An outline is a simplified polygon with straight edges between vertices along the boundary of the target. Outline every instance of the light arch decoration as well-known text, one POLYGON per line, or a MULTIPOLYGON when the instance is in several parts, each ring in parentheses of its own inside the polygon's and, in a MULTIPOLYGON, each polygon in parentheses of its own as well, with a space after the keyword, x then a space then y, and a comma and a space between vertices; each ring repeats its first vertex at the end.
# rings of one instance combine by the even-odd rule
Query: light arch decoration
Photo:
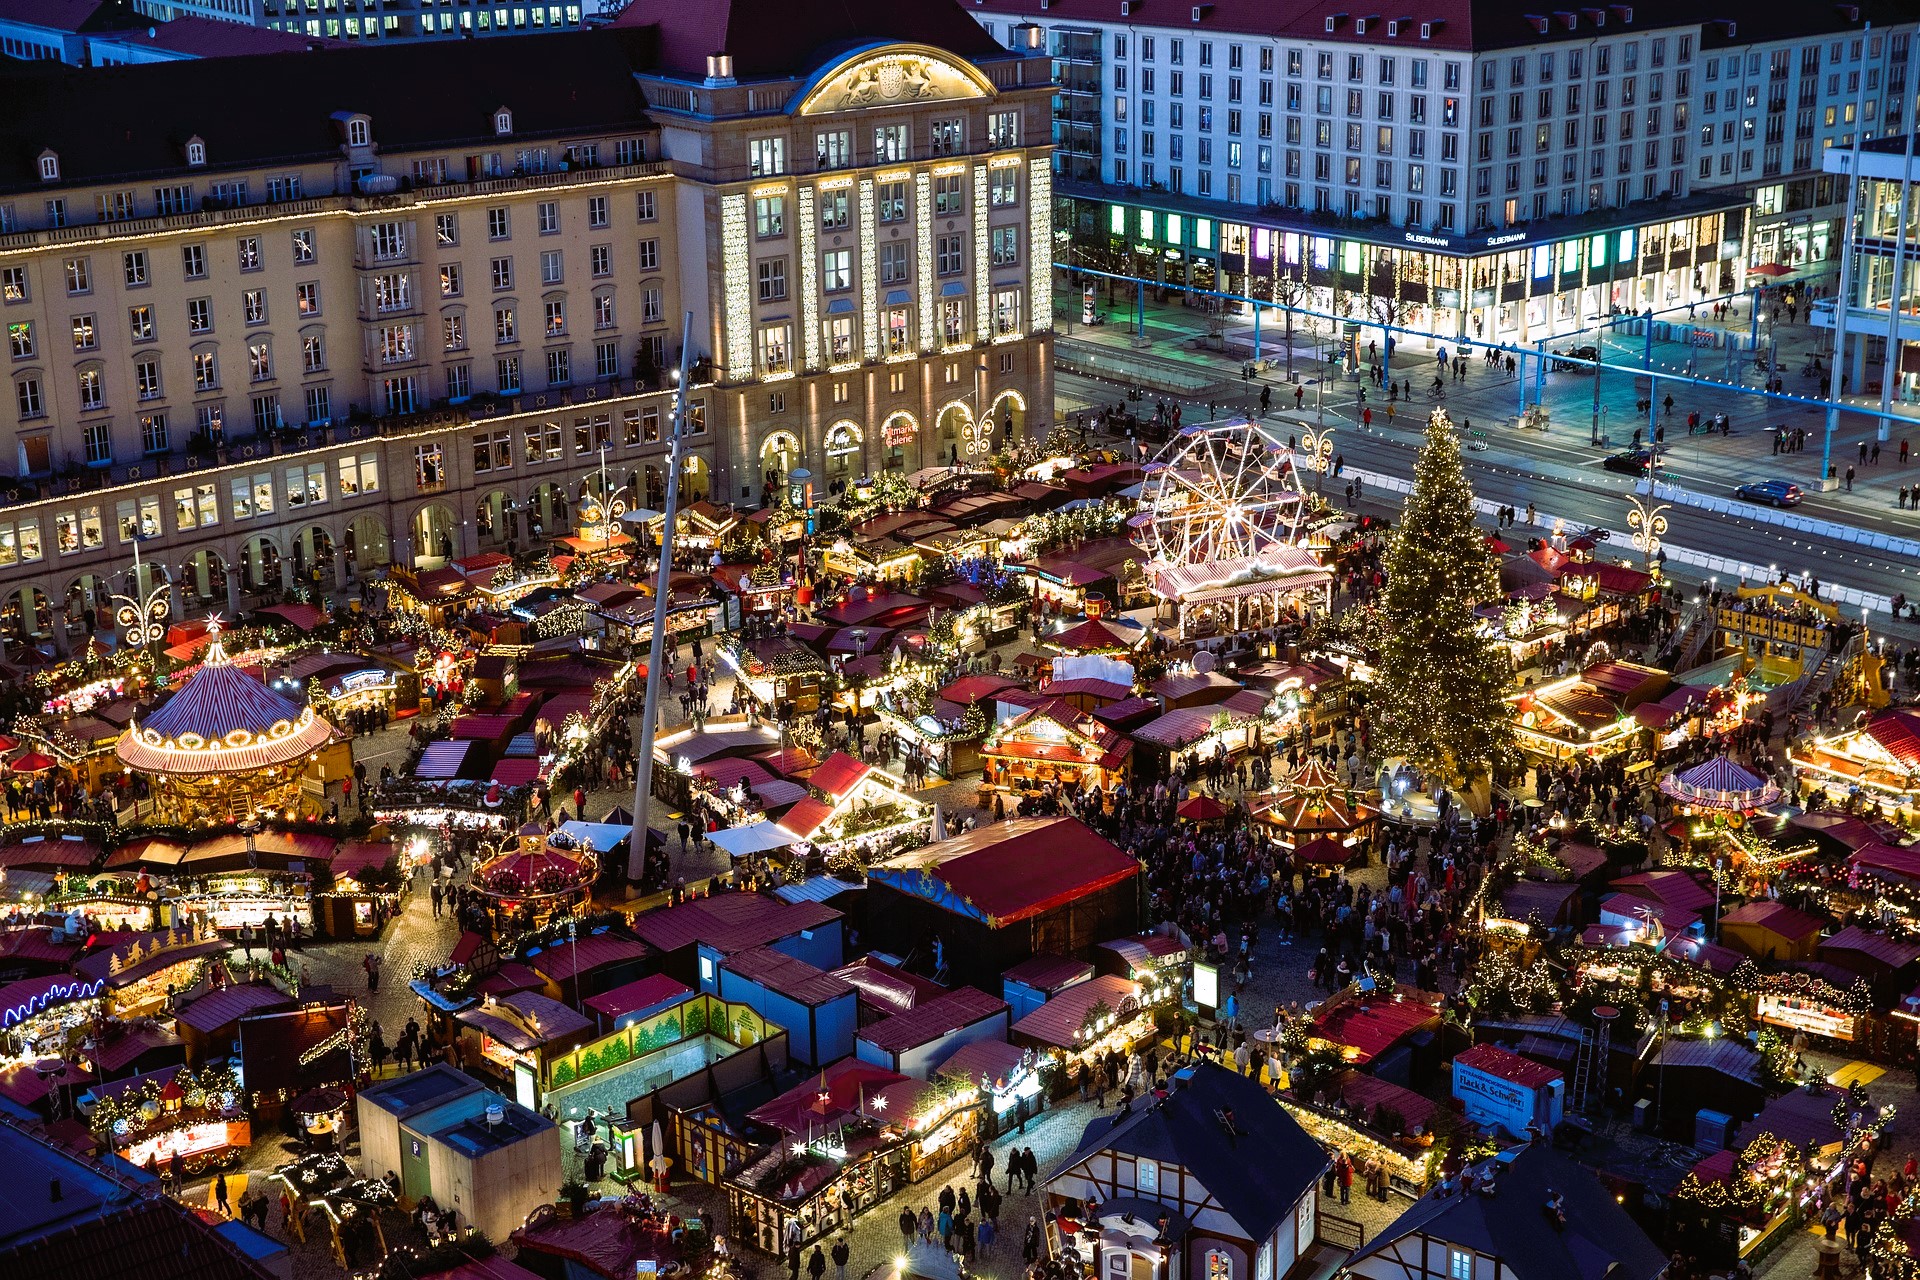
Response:
POLYGON ((943 51, 919 44, 874 44, 857 50, 816 74, 796 93, 791 112, 802 116, 875 108, 893 108, 918 103, 996 97, 995 85, 980 69, 943 51))

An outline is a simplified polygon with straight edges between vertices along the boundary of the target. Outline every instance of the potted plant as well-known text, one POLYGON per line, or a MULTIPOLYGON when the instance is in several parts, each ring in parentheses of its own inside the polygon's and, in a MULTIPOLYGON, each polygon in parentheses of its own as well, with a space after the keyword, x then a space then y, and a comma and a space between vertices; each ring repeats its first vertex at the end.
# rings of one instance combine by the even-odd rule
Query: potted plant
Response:
POLYGON ((562 1184, 559 1190, 561 1196, 569 1203, 574 1218, 583 1217, 586 1204, 590 1194, 590 1190, 585 1183, 577 1180, 570 1180, 562 1184))

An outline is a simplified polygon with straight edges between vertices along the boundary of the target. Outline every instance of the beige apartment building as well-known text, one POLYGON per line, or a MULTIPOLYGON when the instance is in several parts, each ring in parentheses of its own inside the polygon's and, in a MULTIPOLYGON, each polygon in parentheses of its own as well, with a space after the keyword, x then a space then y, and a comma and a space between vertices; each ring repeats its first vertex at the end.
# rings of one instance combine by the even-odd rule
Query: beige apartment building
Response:
POLYGON ((826 18, 755 1, 704 9, 640 0, 609 30, 452 45, 410 45, 92 70, 16 64, 0 72, 0 95, 20 107, 0 120, 0 323, 8 330, 12 450, 0 449, 0 634, 63 648, 110 621, 111 595, 130 590, 138 551, 143 591, 169 581, 175 616, 351 590, 393 561, 423 568, 484 550, 527 549, 570 531, 578 502, 605 482, 639 507, 660 502, 684 315, 694 318, 683 495, 751 506, 803 465, 822 491, 870 474, 961 461, 1051 419, 1049 63, 996 45, 957 8, 848 3, 826 18), (270 105, 236 102, 234 84, 262 85, 270 105))

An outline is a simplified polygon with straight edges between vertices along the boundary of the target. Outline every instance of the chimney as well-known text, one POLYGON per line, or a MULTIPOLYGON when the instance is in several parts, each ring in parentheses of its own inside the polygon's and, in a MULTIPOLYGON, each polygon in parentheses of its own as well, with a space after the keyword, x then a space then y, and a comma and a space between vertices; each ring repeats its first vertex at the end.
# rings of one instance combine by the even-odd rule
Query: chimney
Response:
POLYGON ((734 78, 732 58, 730 54, 720 52, 707 55, 707 84, 731 84, 734 78))

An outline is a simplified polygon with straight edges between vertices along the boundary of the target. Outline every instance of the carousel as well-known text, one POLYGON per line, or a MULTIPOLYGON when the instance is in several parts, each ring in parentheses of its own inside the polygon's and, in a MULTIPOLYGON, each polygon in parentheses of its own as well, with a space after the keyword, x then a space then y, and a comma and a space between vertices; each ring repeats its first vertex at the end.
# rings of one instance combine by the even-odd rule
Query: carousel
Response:
POLYGON ((1780 788, 1723 755, 1686 770, 1669 772, 1658 783, 1659 791, 1674 800, 1688 813, 1712 815, 1723 818, 1733 815, 1743 817, 1771 806, 1781 799, 1780 788))
POLYGON ((1344 785, 1333 772, 1317 759, 1309 759, 1252 807, 1256 817, 1279 829, 1278 843, 1289 851, 1326 866, 1347 860, 1336 856, 1338 850, 1345 850, 1347 857, 1365 853, 1372 845, 1380 819, 1380 809, 1363 798, 1365 791, 1344 785))
POLYGON ((590 849, 559 847, 540 824, 528 823, 492 857, 477 865, 472 880, 474 887, 496 910, 509 920, 524 913, 531 916, 530 925, 537 926, 558 914, 576 912, 589 901, 599 862, 590 849))
POLYGON ((212 640, 199 669, 160 709, 131 724, 114 749, 125 769, 149 777, 159 821, 193 825, 245 819, 256 814, 293 816, 300 808, 302 783, 316 757, 336 740, 338 730, 312 710, 271 690, 263 681, 232 665, 223 650, 217 618, 208 628, 212 640))

